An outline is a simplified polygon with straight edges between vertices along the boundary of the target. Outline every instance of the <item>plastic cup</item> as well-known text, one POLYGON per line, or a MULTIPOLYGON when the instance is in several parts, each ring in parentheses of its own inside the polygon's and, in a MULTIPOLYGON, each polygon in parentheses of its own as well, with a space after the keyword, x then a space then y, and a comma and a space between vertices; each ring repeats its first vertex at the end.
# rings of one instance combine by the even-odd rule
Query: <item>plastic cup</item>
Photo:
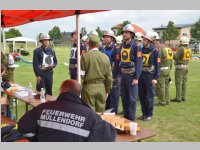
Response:
POLYGON ((134 122, 130 122, 130 135, 136 135, 137 133, 137 128, 138 124, 134 122))

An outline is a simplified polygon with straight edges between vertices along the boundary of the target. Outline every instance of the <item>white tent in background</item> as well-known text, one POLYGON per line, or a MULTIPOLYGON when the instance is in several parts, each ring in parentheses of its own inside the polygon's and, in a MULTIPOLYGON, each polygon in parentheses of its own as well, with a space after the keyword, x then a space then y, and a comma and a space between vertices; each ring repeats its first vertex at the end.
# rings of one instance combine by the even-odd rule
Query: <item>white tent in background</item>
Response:
POLYGON ((26 45, 26 50, 27 48, 27 44, 30 43, 35 43, 36 48, 37 46, 37 40, 32 39, 24 37, 14 37, 16 38, 12 38, 6 39, 6 42, 12 42, 13 46, 13 52, 15 48, 15 43, 25 43, 26 45))

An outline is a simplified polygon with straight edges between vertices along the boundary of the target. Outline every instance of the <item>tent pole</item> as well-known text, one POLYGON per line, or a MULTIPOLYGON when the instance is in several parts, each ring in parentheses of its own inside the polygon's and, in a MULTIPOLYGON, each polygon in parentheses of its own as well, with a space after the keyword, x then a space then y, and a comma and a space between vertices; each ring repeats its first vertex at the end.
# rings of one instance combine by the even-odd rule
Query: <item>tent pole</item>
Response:
MULTIPOLYGON (((14 39, 13 42, 13 47, 12 51, 14 51, 14 39)), ((9 53, 10 53, 10 52, 9 51, 9 53)))
POLYGON ((5 36, 5 32, 4 28, 2 28, 3 40, 3 47, 4 53, 6 50, 6 45, 5 36))
POLYGON ((76 14, 76 27, 77 41, 77 78, 79 79, 77 79, 80 85, 81 83, 80 68, 80 40, 79 25, 79 14, 76 14))
POLYGON ((27 40, 26 42, 26 51, 27 49, 27 40))

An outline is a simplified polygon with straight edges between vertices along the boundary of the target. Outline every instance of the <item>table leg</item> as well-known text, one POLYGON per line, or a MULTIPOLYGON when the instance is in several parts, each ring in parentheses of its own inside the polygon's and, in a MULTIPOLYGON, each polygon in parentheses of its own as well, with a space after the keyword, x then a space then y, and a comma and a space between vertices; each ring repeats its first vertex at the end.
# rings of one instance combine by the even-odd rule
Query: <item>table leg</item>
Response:
POLYGON ((15 116, 16 116, 15 120, 19 119, 18 118, 18 104, 17 99, 14 99, 15 112, 15 116))
POLYGON ((26 102, 26 112, 28 112, 28 104, 26 102))

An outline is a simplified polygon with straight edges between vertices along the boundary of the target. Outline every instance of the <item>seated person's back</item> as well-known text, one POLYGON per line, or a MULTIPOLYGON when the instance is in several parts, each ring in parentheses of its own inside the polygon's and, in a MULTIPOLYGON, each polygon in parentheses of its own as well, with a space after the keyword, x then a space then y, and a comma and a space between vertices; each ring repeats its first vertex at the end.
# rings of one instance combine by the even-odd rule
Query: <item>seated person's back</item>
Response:
POLYGON ((61 93, 57 100, 58 101, 44 103, 34 108, 25 114, 19 121, 19 131, 24 134, 30 133, 35 134, 35 141, 48 141, 59 142, 63 141, 63 142, 67 141, 71 142, 96 141, 114 141, 116 134, 114 127, 104 121, 91 109, 80 99, 78 95, 80 94, 79 84, 73 80, 65 80, 61 86, 61 93))

